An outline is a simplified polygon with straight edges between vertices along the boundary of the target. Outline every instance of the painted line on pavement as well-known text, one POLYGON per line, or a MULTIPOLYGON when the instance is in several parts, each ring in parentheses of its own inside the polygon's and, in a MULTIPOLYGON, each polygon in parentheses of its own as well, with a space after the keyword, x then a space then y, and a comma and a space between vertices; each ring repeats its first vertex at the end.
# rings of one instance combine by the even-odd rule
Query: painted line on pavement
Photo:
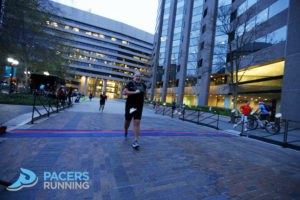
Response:
MULTIPOLYGON (((24 130, 20 129, 16 129, 9 132, 3 135, 3 137, 59 137, 117 137, 124 136, 124 134, 123 130, 63 130, 33 129, 28 129, 24 130)), ((232 135, 227 133, 219 132, 184 132, 176 131, 154 130, 141 130, 140 135, 143 136, 191 136, 214 137, 232 137, 232 135)), ((130 130, 129 135, 133 135, 132 130, 131 132, 130 130)))

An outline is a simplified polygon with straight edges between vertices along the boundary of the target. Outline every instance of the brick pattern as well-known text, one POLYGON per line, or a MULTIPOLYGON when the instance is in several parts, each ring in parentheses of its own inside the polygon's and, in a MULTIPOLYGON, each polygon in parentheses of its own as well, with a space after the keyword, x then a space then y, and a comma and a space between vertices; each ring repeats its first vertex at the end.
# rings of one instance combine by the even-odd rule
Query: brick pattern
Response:
MULTIPOLYGON (((33 188, 24 188, 17 192, 6 191, 4 187, 0 186, 0 199, 69 199, 128 200, 142 199, 153 200, 206 199, 300 199, 299 187, 300 181, 300 155, 298 151, 284 148, 243 137, 212 137, 208 135, 203 137, 191 136, 141 136, 139 142, 141 146, 139 151, 131 149, 132 135, 127 141, 122 137, 9 137, 0 144, 0 168, 1 180, 13 181, 17 180, 21 167, 30 169, 36 173, 40 181, 33 188), (90 176, 90 188, 86 190, 43 190, 43 171, 88 171, 90 176)), ((123 131, 123 113, 97 113, 73 111, 71 110, 62 112, 47 119, 33 125, 24 127, 36 130, 46 129, 67 130, 110 130, 123 131)), ((142 132, 147 130, 205 132, 218 133, 215 130, 179 121, 175 119, 157 118, 150 116, 144 116, 142 120, 142 132)))

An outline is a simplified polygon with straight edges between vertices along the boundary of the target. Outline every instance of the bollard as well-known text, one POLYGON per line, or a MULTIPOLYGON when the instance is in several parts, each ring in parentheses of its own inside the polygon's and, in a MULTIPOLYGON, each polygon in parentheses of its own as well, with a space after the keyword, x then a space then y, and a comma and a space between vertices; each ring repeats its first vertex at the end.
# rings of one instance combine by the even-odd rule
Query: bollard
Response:
POLYGON ((236 111, 237 110, 233 109, 231 110, 231 114, 230 118, 231 116, 230 123, 235 123, 236 119, 235 121, 236 115, 236 111))
POLYGON ((36 103, 36 92, 34 92, 33 95, 34 95, 33 99, 34 99, 32 113, 31 124, 35 123, 34 122, 34 114, 36 103))
POLYGON ((287 144, 288 130, 288 120, 285 119, 284 121, 285 121, 284 136, 284 138, 283 143, 285 147, 287 144))

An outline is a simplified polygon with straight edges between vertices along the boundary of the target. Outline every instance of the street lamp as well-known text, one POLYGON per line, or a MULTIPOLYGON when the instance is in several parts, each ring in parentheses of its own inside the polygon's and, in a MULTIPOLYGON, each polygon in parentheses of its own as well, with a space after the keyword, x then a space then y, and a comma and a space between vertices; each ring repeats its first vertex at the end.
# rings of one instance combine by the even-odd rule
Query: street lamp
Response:
POLYGON ((1 12, 0 19, 0 28, 2 26, 4 17, 5 2, 5 0, 2 0, 1 3, 0 14, 1 12))
POLYGON ((14 72, 14 66, 18 65, 19 63, 19 61, 14 59, 10 57, 6 59, 8 60, 7 61, 13 66, 11 66, 10 81, 10 87, 9 94, 11 94, 13 90, 12 85, 12 80, 14 72))

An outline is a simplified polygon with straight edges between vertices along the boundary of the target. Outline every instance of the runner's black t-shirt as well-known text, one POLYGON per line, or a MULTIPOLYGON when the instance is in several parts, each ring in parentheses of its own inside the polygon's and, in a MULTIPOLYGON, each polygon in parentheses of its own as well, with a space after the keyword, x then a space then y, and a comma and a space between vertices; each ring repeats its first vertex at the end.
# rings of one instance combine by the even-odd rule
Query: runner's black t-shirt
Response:
POLYGON ((132 81, 131 81, 124 87, 126 88, 130 91, 133 91, 140 90, 140 93, 136 94, 128 95, 127 98, 126 102, 126 106, 129 106, 135 108, 139 108, 143 106, 144 100, 144 96, 146 92, 146 85, 143 83, 139 83, 132 81))

